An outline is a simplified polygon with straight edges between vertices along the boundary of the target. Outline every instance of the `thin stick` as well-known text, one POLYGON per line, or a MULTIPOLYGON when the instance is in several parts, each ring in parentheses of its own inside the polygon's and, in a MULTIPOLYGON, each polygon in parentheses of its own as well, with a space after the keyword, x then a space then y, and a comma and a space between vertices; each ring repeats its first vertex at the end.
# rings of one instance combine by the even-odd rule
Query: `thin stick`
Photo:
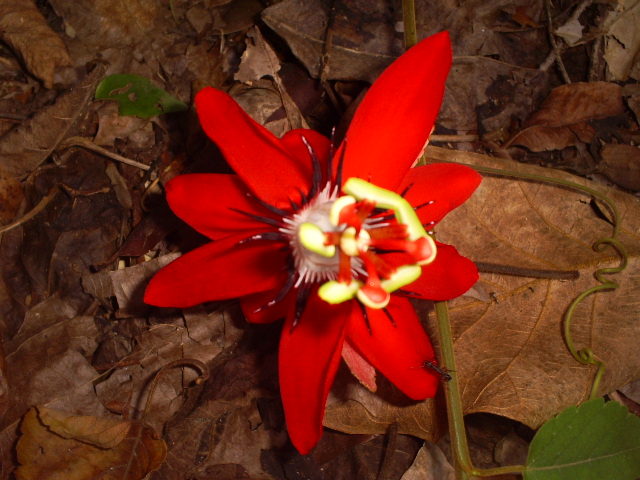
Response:
POLYGON ((54 186, 48 193, 35 207, 26 214, 16 221, 6 225, 0 227, 0 234, 6 232, 15 228, 25 223, 30 220, 43 210, 53 199, 59 191, 58 186, 54 186))
POLYGON ((59 148, 64 149, 74 146, 78 146, 83 147, 117 161, 143 170, 149 170, 151 167, 142 163, 127 158, 109 151, 97 145, 86 138, 77 136, 75 137, 71 137, 67 139, 61 144, 59 148))

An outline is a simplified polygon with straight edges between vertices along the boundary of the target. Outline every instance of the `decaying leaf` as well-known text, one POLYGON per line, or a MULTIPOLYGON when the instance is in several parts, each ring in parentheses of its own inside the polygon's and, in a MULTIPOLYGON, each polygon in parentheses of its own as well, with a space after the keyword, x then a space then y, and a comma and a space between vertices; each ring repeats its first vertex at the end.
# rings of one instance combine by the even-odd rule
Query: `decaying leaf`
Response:
POLYGON ((17 2, 10 0, 0 0, 0 37, 18 53, 31 73, 41 80, 46 88, 53 88, 54 76, 57 68, 71 66, 72 62, 65 45, 58 35, 48 26, 45 19, 37 8, 32 0, 17 2))
POLYGON ((598 170, 616 184, 632 191, 640 191, 640 147, 636 146, 621 144, 605 144, 600 152, 602 159, 598 166, 598 170))
POLYGON ((144 314, 148 311, 148 307, 143 300, 144 291, 150 279, 158 270, 177 258, 181 254, 168 254, 156 259, 134 266, 119 270, 111 271, 106 270, 98 273, 84 276, 82 280, 84 290, 110 309, 111 305, 110 297, 115 297, 119 308, 117 316, 123 318, 144 314))
POLYGON ((88 101, 92 98, 96 86, 104 74, 105 68, 104 64, 97 64, 90 73, 71 90, 58 98, 55 104, 44 108, 22 124, 2 137, 0 144, 0 156, 3 160, 3 165, 7 172, 17 178, 30 173, 49 157, 52 152, 63 139, 67 137, 84 112, 88 101))
POLYGON ((106 480, 141 480, 150 472, 158 468, 164 460, 167 449, 165 444, 153 430, 137 422, 113 420, 92 416, 75 416, 43 407, 29 409, 21 425, 22 434, 17 446, 17 454, 20 465, 16 472, 16 477, 20 480, 78 480, 90 478, 100 478, 106 480))
POLYGON ((10 222, 14 217, 24 196, 21 184, 0 165, 0 225, 4 225, 10 222))
POLYGON ((631 74, 637 80, 640 76, 640 71, 636 66, 633 75, 634 62, 637 66, 637 59, 640 52, 640 32, 638 28, 640 21, 640 0, 619 0, 617 3, 620 7, 609 13, 604 22, 604 30, 607 35, 604 57, 607 63, 608 69, 613 80, 626 81, 631 74))
POLYGON ((507 146, 516 145, 522 145, 535 152, 550 150, 559 150, 569 146, 575 145, 579 142, 590 143, 595 135, 595 131, 588 121, 623 114, 622 91, 620 85, 604 82, 566 84, 554 89, 541 106, 525 123, 522 130, 518 133, 508 142, 507 146))
MULTIPOLYGON (((333 37, 328 69, 330 79, 355 79, 372 81, 397 57, 402 53, 402 38, 392 38, 393 34, 392 22, 388 10, 377 1, 379 14, 372 22, 366 23, 373 18, 369 12, 376 11, 371 2, 362 3, 354 2, 341 2, 337 6, 340 10, 335 16, 333 37)), ((314 77, 319 77, 322 69, 322 60, 325 37, 328 23, 328 4, 319 0, 286 0, 267 8, 263 13, 262 18, 272 29, 286 40, 294 54, 300 59, 314 77)))
POLYGON ((524 120, 547 90, 548 74, 539 70, 519 67, 489 58, 477 56, 454 57, 450 75, 447 81, 443 106, 437 120, 438 124, 452 130, 477 130, 479 120, 486 130, 493 131, 508 126, 514 118, 524 120))
MULTIPOLYGON (((479 285, 489 293, 490 303, 462 296, 451 303, 451 318, 457 358, 457 373, 460 379, 465 413, 486 412, 511 418, 534 428, 566 407, 580 402, 588 397, 594 370, 576 362, 568 351, 561 332, 563 315, 572 300, 585 290, 599 283, 592 276, 598 268, 618 265, 620 261, 612 250, 597 253, 591 247, 594 241, 611 235, 612 227, 591 210, 589 195, 564 188, 540 183, 485 176, 482 185, 470 200, 448 216, 435 230, 439 240, 456 245, 460 252, 476 261, 526 268, 540 268, 560 271, 577 270, 581 275, 576 281, 483 273, 479 285)), ((590 347, 608 366, 599 393, 609 393, 639 377, 635 351, 640 338, 637 326, 640 309, 637 300, 640 290, 640 199, 564 173, 473 154, 428 147, 427 158, 443 161, 453 160, 567 179, 607 193, 616 203, 621 213, 620 241, 625 245, 630 256, 628 268, 611 279, 621 284, 619 289, 591 294, 576 310, 572 331, 577 347, 590 347)), ((384 432, 391 422, 399 420, 403 431, 431 438, 436 434, 432 401, 412 406, 415 411, 408 415, 405 407, 397 409, 367 394, 364 388, 353 384, 354 391, 328 409, 324 425, 346 432, 384 432)), ((418 302, 417 307, 424 317, 429 316, 427 329, 432 339, 437 339, 432 308, 427 302, 418 302)))

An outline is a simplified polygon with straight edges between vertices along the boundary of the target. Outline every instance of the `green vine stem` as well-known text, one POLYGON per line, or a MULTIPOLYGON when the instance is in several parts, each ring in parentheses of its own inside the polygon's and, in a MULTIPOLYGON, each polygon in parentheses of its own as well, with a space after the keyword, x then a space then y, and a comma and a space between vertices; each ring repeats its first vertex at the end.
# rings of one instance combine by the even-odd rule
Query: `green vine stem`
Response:
POLYGON ((417 34, 415 16, 415 9, 414 0, 402 0, 403 12, 404 34, 405 51, 417 43, 417 34))

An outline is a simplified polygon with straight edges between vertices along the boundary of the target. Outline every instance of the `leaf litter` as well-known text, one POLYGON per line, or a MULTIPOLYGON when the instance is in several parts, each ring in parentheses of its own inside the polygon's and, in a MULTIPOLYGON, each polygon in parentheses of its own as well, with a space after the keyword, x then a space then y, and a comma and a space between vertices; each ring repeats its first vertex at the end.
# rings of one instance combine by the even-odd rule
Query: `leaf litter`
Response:
MULTIPOLYGON (((153 310, 140 301, 146 282, 161 263, 202 243, 166 209, 159 186, 182 171, 228 171, 218 151, 205 141, 190 111, 144 119, 117 116, 113 105, 92 99, 97 85, 106 74, 140 74, 185 103, 205 84, 228 89, 252 116, 278 134, 308 124, 328 135, 332 126, 348 116, 364 87, 402 51, 401 10, 389 2, 340 1, 333 11, 324 3, 283 0, 267 8, 253 1, 116 2, 52 0, 47 4, 0 2, 0 21, 7 46, 0 63, 2 126, 0 186, 0 223, 17 225, 3 234, 0 245, 3 358, 0 381, 2 478, 53 478, 63 449, 89 459, 63 478, 86 478, 90 469, 126 467, 128 478, 187 478, 352 478, 384 468, 388 478, 444 478, 448 475, 446 421, 442 396, 418 405, 405 399, 382 378, 374 395, 358 384, 343 365, 328 405, 325 437, 310 457, 299 457, 287 441, 277 385, 277 326, 246 325, 234 301, 182 310, 153 310), (70 137, 81 137, 107 148, 106 154, 64 145, 70 137), (33 220, 19 221, 55 188, 59 191, 33 220), (116 162, 115 154, 146 164, 148 171, 116 162), (386 450, 388 431, 398 430, 397 451, 386 450), (206 364, 211 376, 201 384, 196 362, 206 364), (19 14, 26 18, 27 34, 16 29, 19 14), (439 442, 420 451, 417 439, 439 442), (154 454, 143 459, 142 445, 154 454), (148 388, 161 370, 155 390, 148 388)), ((609 194, 622 212, 621 239, 630 253, 628 270, 614 277, 621 288, 589 297, 577 310, 573 333, 579 346, 589 346, 608 365, 600 393, 611 393, 640 377, 635 351, 638 341, 637 280, 640 222, 638 215, 638 92, 618 81, 637 78, 637 0, 620 1, 620 9, 598 3, 572 8, 552 7, 549 25, 543 1, 439 2, 416 1, 419 36, 450 29, 455 57, 436 134, 427 152, 427 158, 560 176, 609 194), (568 85, 557 67, 557 52, 572 82, 568 85), (556 52, 548 44, 549 31, 555 32, 556 52)), ((560 336, 561 315, 575 296, 594 284, 593 271, 619 262, 612 254, 593 252, 592 242, 611 233, 606 208, 596 213, 587 195, 553 186, 488 176, 475 196, 440 225, 436 235, 479 263, 580 273, 576 280, 483 273, 474 293, 451 302, 452 322, 465 411, 471 414, 473 455, 493 465, 518 462, 517 446, 531 438, 527 430, 586 398, 593 371, 573 361, 560 336)), ((431 305, 417 302, 428 332, 437 344, 431 305)))

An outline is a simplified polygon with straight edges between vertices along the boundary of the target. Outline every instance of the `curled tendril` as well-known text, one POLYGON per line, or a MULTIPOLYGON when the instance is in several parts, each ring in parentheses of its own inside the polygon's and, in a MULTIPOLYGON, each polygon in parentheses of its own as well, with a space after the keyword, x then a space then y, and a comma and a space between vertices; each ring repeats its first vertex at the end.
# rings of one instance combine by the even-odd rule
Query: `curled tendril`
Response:
POLYGON ((577 350, 574 345, 571 330, 571 324, 574 312, 579 303, 588 296, 602 290, 611 290, 619 288, 619 284, 603 276, 622 272, 626 268, 628 261, 628 257, 624 245, 615 238, 603 238, 596 241, 593 245, 593 250, 600 253, 604 252, 608 248, 614 248, 620 258, 620 265, 616 267, 602 268, 595 272, 595 277, 600 283, 577 296, 573 301, 565 313, 564 322, 564 335, 567 346, 575 360, 585 365, 594 365, 598 367, 592 385, 590 395, 590 400, 596 397, 600 383, 605 371, 605 363, 595 358, 593 351, 588 346, 577 350))

